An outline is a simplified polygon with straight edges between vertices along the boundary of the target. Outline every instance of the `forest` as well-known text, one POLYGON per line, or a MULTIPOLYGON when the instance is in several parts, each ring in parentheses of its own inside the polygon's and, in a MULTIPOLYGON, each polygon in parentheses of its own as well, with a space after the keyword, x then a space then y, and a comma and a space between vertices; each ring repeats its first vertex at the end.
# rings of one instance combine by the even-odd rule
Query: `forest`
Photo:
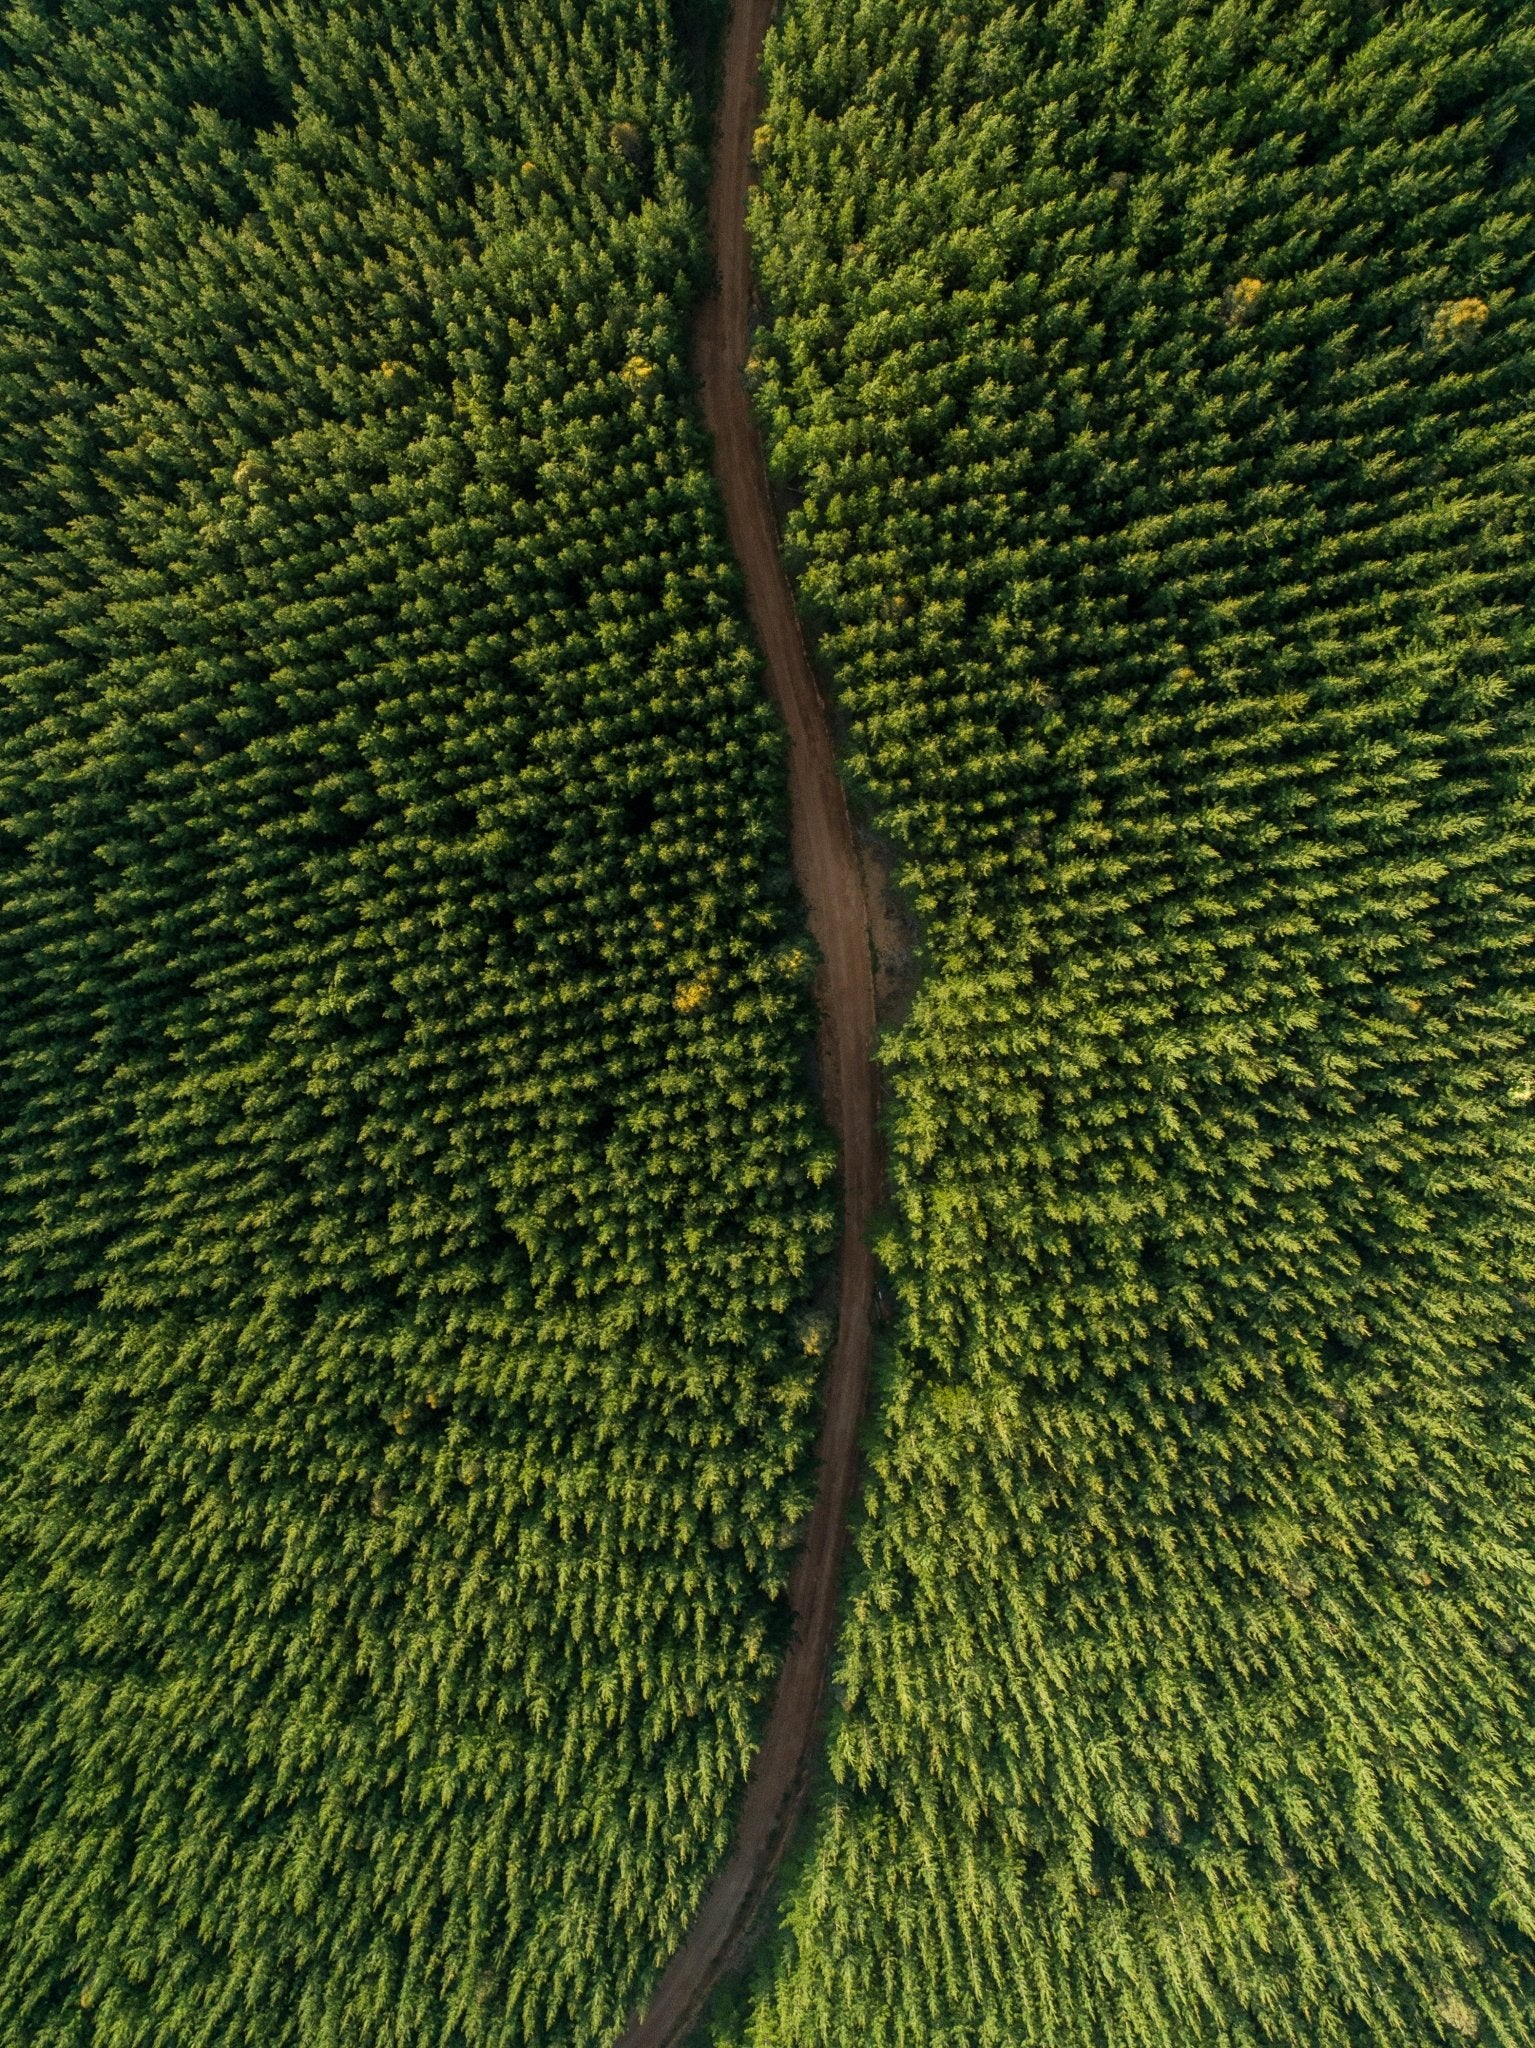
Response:
MULTIPOLYGON (((790 1574, 812 1498, 841 1196, 817 1059, 816 957, 789 857, 783 733, 724 522, 692 350, 711 271, 708 161, 725 0, 12 0, 0 34, 0 2036, 47 2048, 614 2048, 684 1941, 726 1856, 791 1629, 790 1574)), ((886 1163, 874 1379, 810 1811, 695 2048, 1535 2048, 1535 696, 1528 608, 1535 473, 1535 6, 1520 0, 778 0, 753 145, 751 387, 791 577, 856 817, 913 951, 879 1049, 886 1163)))
POLYGON ((1257 4, 788 0, 771 40, 752 233, 764 308, 753 367, 799 589, 846 732, 846 766, 923 933, 915 1001, 885 1044, 892 1204, 880 1243, 898 1310, 880 1370, 820 1805, 766 1960, 714 2022, 716 2048, 1309 2048, 1535 2041, 1535 1613, 1532 1609, 1532 702, 1529 633, 1535 20, 1526 6, 1257 4))
POLYGON ((0 1468, 0 2040, 31 2048, 606 2042, 676 1942, 723 1845, 782 1645, 789 1550, 804 1507, 819 1328, 812 1294, 835 1217, 828 1146, 805 1073, 811 963, 786 867, 781 743, 742 620, 686 366, 688 316, 704 276, 701 203, 706 135, 684 44, 662 3, 136 5, 12 9, 0 77, 0 377, 6 422, 0 490, 0 1075, 0 1468))

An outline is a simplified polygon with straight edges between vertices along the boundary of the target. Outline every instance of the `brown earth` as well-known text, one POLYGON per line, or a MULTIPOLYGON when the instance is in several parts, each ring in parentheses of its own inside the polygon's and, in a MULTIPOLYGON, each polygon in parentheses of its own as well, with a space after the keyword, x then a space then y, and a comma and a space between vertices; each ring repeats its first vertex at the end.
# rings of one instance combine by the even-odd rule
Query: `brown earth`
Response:
POLYGON ((876 1021, 880 1032, 895 1030, 905 1023, 915 995, 919 974, 917 954, 918 926, 892 884, 893 853, 885 841, 855 825, 873 955, 876 1021))
POLYGON ((674 2048, 697 2018, 747 1931, 805 1804, 819 1731, 867 1379, 875 1272, 868 1237, 883 1178, 876 1117, 875 998, 862 866, 834 756, 827 711, 812 669, 780 553, 762 446, 750 412, 745 384, 752 271, 745 217, 762 50, 775 0, 735 0, 727 37, 709 203, 718 292, 700 311, 696 360, 732 546, 743 569, 749 610, 765 658, 768 686, 787 726, 791 846, 794 868, 823 965, 816 983, 824 1108, 839 1145, 843 1199, 836 1343, 825 1381, 816 1495, 790 1585, 794 1633, 746 1790, 735 1842, 707 1892, 691 1929, 659 1979, 646 2012, 626 2028, 618 2048, 674 2048))

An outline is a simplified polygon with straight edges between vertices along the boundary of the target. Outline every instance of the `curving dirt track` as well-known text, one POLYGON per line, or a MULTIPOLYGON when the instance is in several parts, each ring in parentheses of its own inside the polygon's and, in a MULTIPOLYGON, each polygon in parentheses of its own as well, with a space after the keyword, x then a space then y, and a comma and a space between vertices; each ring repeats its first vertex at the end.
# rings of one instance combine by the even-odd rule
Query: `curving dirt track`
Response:
POLYGON ((728 30, 711 184, 710 219, 718 288, 698 316, 697 363, 731 541, 744 573, 749 611, 765 657, 768 685, 789 730, 790 849, 823 966, 817 983, 823 1097, 840 1152, 844 1204, 836 1345, 825 1382, 816 1496, 790 1587, 795 1629, 745 1795, 737 1836, 684 1942, 665 1968, 646 2012, 627 2027, 617 2048, 674 2048, 697 2018, 745 1931, 787 1844, 807 1793, 833 1634, 846 1521, 857 1472, 857 1438, 866 1392, 874 1268, 867 1237, 881 1187, 874 1052, 876 1021, 869 930, 860 862, 821 695, 810 665, 780 555, 763 454, 744 388, 751 275, 745 216, 762 49, 776 0, 735 0, 728 30))

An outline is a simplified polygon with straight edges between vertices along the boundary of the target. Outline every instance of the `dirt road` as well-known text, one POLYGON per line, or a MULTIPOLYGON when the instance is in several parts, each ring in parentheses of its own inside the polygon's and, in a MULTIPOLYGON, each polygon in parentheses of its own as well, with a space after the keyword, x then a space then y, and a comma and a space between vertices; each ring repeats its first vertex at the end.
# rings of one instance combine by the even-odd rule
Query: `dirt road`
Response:
POLYGON ((746 1792, 736 1840, 689 1933, 658 1982, 646 2013, 626 2029, 618 2048, 674 2048, 696 2020, 782 1856, 808 1788, 832 1639, 847 1515, 857 1470, 857 1435, 866 1392, 874 1270, 867 1237, 882 1182, 874 1066, 875 1008, 868 924, 858 850, 835 765, 827 713, 809 661, 780 555, 763 454, 742 381, 747 354, 750 256, 745 220, 752 137, 758 114, 761 53, 775 0, 734 0, 727 40, 709 206, 719 292, 699 313, 697 360, 731 542, 745 574, 749 611, 766 660, 768 685, 788 728, 791 845, 794 867, 823 964, 817 985, 824 1106, 839 1145, 844 1203, 836 1344, 825 1382, 817 1493, 790 1589, 795 1630, 746 1792))

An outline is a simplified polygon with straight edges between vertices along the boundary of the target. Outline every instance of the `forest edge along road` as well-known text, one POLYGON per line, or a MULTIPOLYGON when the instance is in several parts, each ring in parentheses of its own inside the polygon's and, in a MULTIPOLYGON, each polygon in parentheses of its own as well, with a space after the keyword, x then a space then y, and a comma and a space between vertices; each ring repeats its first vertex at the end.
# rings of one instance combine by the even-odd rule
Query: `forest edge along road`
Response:
POLYGON ((837 1609, 840 1569, 867 1382, 874 1267, 868 1239, 881 1184, 875 1068, 875 999, 862 871, 844 791, 837 774, 829 724, 781 560, 764 456, 744 387, 751 277, 745 218, 762 51, 775 0, 735 0, 728 28, 710 189, 710 227, 718 280, 697 321, 697 364, 731 544, 743 571, 749 611, 765 660, 769 688, 787 726, 791 856, 822 963, 817 985, 823 1101, 839 1147, 844 1202, 836 1343, 825 1383, 815 1499, 790 1586, 793 1635, 745 1794, 735 1840, 683 1943, 665 1968, 643 2017, 628 2026, 617 2048, 673 2048, 699 2017, 781 1858, 807 1794, 837 1609))

